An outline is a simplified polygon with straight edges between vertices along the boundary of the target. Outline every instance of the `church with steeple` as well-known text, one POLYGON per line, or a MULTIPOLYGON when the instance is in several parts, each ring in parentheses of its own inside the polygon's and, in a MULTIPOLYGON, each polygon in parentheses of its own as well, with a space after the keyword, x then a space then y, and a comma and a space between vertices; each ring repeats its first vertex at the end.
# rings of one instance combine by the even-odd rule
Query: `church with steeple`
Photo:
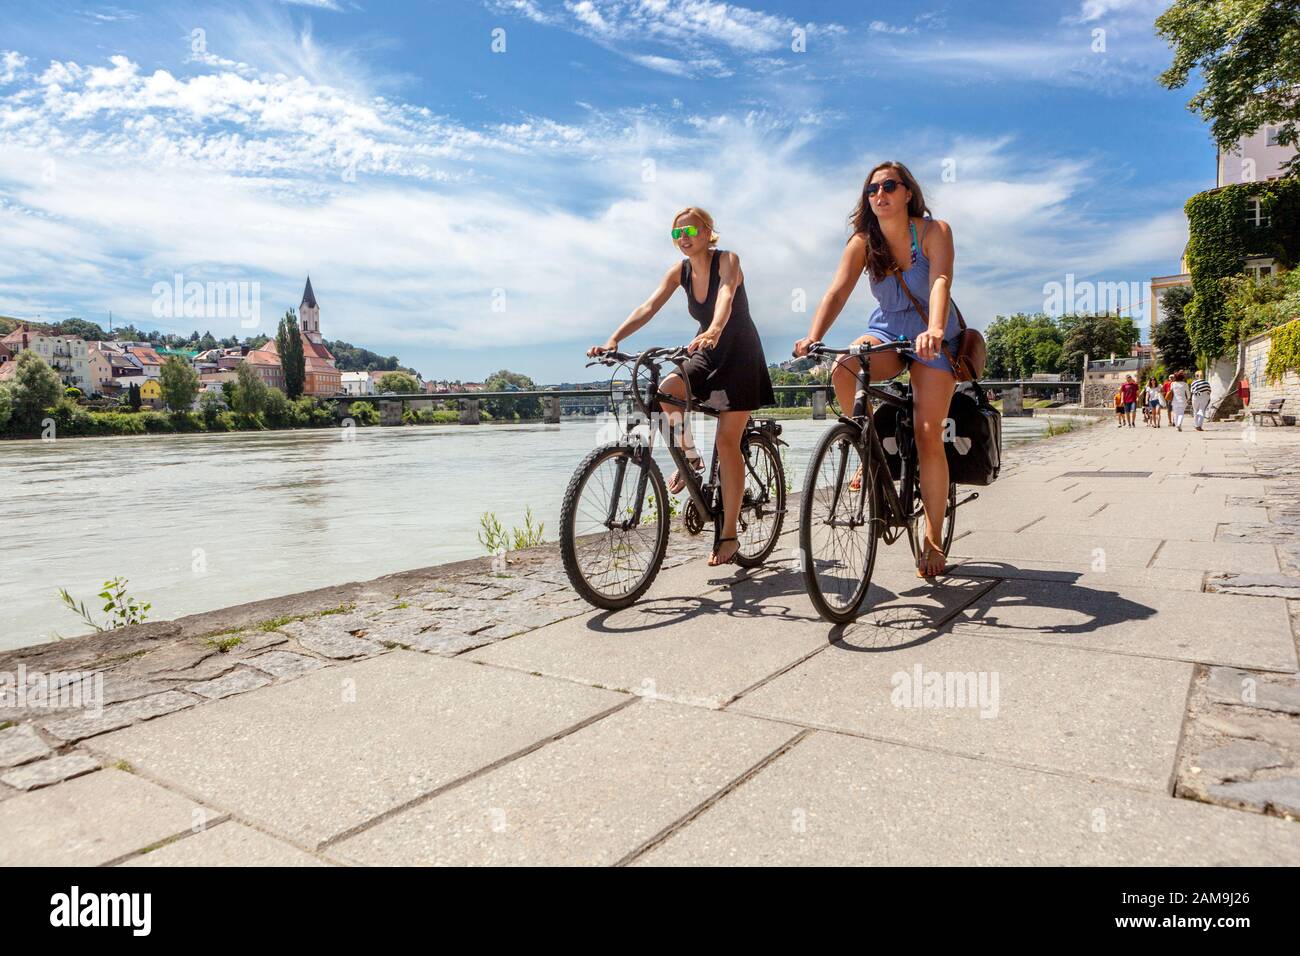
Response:
MULTIPOLYGON (((321 397, 333 397, 343 392, 341 371, 336 367, 336 360, 325 344, 320 328, 320 312, 309 275, 298 311, 300 332, 305 360, 305 374, 304 394, 321 397)), ((273 337, 263 348, 278 357, 277 344, 273 337)))

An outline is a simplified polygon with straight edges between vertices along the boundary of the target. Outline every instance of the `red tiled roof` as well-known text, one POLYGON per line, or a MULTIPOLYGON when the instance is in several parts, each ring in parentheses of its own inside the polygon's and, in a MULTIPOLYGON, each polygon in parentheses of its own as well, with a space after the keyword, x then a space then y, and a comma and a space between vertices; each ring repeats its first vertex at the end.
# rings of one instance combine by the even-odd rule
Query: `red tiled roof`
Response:
POLYGON ((279 367, 281 364, 279 356, 272 350, 266 349, 260 350, 251 350, 245 358, 245 361, 254 365, 258 365, 279 367))

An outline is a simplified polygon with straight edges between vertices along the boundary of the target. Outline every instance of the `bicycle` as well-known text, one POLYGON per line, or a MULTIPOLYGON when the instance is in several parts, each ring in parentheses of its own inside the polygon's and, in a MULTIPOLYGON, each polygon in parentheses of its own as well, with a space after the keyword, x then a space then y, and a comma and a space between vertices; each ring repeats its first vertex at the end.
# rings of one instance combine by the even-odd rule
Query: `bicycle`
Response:
MULTIPOLYGON (((561 515, 561 552, 565 570, 574 589, 592 605, 609 611, 629 607, 651 586, 666 554, 672 505, 662 473, 652 456, 654 437, 666 406, 678 408, 688 417, 693 407, 715 419, 720 411, 694 403, 686 373, 686 401, 658 391, 662 366, 672 363, 680 370, 688 354, 685 349, 652 348, 635 356, 610 350, 586 365, 631 365, 631 395, 639 416, 628 415, 625 436, 590 452, 576 470, 566 490, 561 515)), ((740 443, 747 476, 737 529, 739 547, 734 560, 742 567, 759 567, 775 549, 785 515, 787 487, 780 453, 781 427, 775 420, 751 420, 740 443)), ((668 451, 685 483, 688 498, 682 520, 686 531, 697 536, 709 521, 713 522, 715 551, 722 533, 723 509, 716 441, 707 480, 690 467, 679 441, 669 440, 668 451)))
MULTIPOLYGON (((912 421, 910 387, 900 385, 898 393, 873 386, 869 378, 869 355, 912 348, 908 340, 836 349, 816 343, 808 351, 809 356, 855 355, 863 366, 851 416, 841 415, 813 449, 800 502, 799 548, 804 579, 811 600, 821 617, 838 624, 854 620, 869 589, 880 539, 890 545, 907 533, 915 561, 920 562, 924 546, 923 513, 919 490, 919 468, 912 421), (887 455, 871 411, 870 397, 897 408, 896 463, 887 455)), ((975 492, 958 503, 955 484, 950 482, 940 540, 946 555, 953 538, 956 508, 979 497, 975 492)))

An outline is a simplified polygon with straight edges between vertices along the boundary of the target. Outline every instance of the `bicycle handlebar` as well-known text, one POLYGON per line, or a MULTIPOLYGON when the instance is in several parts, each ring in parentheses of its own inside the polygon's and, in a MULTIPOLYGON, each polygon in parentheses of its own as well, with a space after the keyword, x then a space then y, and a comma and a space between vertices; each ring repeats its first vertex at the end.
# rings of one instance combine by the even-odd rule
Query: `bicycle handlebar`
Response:
POLYGON ((671 361, 684 358, 686 354, 686 347, 668 348, 659 347, 646 350, 638 355, 629 354, 611 350, 599 354, 586 364, 586 368, 599 364, 610 366, 632 362, 642 362, 653 359, 662 358, 671 361))
POLYGON ((804 357, 817 357, 823 355, 856 355, 863 356, 879 352, 890 351, 898 351, 912 348, 913 344, 910 340, 901 339, 893 341, 871 345, 863 344, 846 348, 833 348, 819 342, 810 345, 804 357))

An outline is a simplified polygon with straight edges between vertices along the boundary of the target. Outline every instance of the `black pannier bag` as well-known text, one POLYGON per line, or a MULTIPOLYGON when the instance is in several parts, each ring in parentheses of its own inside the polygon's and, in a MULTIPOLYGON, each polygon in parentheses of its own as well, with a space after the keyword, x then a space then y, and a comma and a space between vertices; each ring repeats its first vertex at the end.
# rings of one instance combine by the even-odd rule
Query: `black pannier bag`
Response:
MULTIPOLYGON (((949 466, 950 482, 981 486, 990 484, 999 476, 1001 452, 1001 414, 990 404, 986 391, 975 382, 957 383, 948 414, 952 424, 945 423, 945 451, 949 466)), ((898 407, 882 402, 873 412, 873 422, 885 452, 891 477, 897 481, 901 475, 901 462, 896 441, 897 421, 900 411, 898 407)), ((888 387, 906 400, 908 394, 907 387, 891 383, 888 387)))
POLYGON ((945 422, 945 451, 949 466, 950 481, 959 484, 982 486, 991 484, 998 477, 1001 461, 1001 413, 990 404, 987 393, 976 381, 958 382, 951 402, 949 414, 952 424, 945 422))

